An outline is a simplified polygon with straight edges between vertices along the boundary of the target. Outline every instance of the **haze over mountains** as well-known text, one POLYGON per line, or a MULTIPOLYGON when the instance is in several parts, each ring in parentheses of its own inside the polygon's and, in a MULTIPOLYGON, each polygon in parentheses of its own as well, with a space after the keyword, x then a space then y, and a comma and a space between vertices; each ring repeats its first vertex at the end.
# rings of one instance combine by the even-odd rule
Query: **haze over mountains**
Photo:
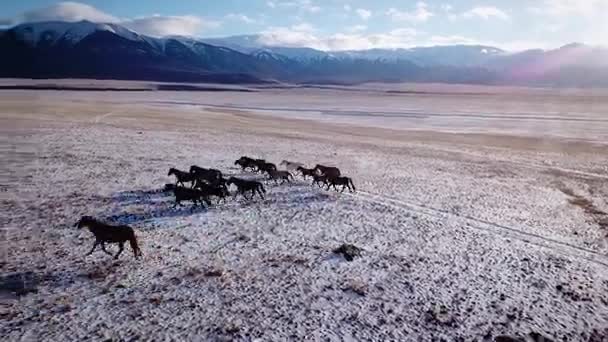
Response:
POLYGON ((578 44, 570 44, 554 50, 531 50, 514 53, 489 46, 468 46, 464 45, 425 47, 405 49, 377 49, 358 51, 335 51, 329 52, 300 47, 266 46, 260 36, 251 35, 209 39, 178 37, 155 38, 139 34, 116 24, 105 24, 82 21, 78 22, 42 22, 21 24, 0 32, 0 47, 2 54, 0 77, 125 79, 192 82, 247 83, 279 82, 302 83, 349 84, 368 82, 430 82, 571 87, 608 87, 608 49, 578 44))

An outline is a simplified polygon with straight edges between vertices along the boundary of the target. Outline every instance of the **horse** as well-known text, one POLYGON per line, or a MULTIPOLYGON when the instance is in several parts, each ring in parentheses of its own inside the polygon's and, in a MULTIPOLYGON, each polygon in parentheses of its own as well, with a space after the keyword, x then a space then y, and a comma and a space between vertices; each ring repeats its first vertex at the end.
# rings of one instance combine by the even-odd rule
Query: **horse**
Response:
POLYGON ((244 156, 242 156, 242 157, 234 162, 234 165, 238 165, 241 166, 242 170, 244 171, 248 168, 250 168, 253 172, 257 167, 255 160, 251 158, 244 156))
POLYGON ((256 193, 263 199, 266 192, 262 183, 255 181, 245 180, 233 177, 230 177, 225 184, 229 185, 233 184, 237 187, 237 191, 235 192, 233 197, 236 198, 237 194, 241 194, 246 200, 253 199, 256 193), (251 198, 247 198, 246 193, 251 191, 252 195, 251 198))
POLYGON ((327 178, 327 186, 326 190, 329 190, 331 185, 337 192, 338 190, 336 186, 338 185, 342 185, 342 190, 339 192, 343 193, 346 188, 348 188, 350 192, 355 192, 356 190, 354 183, 353 183, 351 178, 347 177, 335 177, 331 178, 327 178))
POLYGON ((209 183, 214 183, 217 179, 221 179, 223 176, 221 171, 214 169, 208 169, 199 167, 193 164, 190 168, 190 173, 196 176, 197 179, 205 180, 209 183))
POLYGON ((329 178, 337 177, 341 176, 341 173, 339 169, 335 167, 329 167, 318 164, 313 168, 316 172, 318 170, 321 174, 326 176, 329 178))
POLYGON ((304 164, 296 162, 292 162, 285 160, 284 160, 278 165, 285 165, 286 169, 289 171, 297 171, 299 167, 304 167, 304 164))
MULTIPOLYGON (((219 183, 215 184, 208 184, 198 179, 195 184, 195 188, 205 194, 206 197, 214 196, 219 198, 217 202, 219 204, 222 199, 226 203, 226 197, 230 194, 227 187, 224 182, 219 183)), ((224 181, 226 180, 221 179, 224 181)))
POLYGON ((138 245, 134 231, 131 227, 126 225, 114 226, 103 223, 90 216, 82 216, 75 226, 79 228, 86 227, 92 232, 95 237, 95 241, 93 247, 86 255, 91 255, 98 245, 101 245, 102 251, 109 255, 113 255, 105 249, 105 243, 119 243, 119 250, 113 259, 117 259, 124 249, 124 243, 128 240, 133 251, 135 258, 137 258, 142 255, 141 251, 138 245))
POLYGON ((276 185, 278 182, 278 180, 282 180, 281 185, 285 183, 286 181, 289 183, 293 180, 293 176, 290 172, 286 171, 282 171, 270 170, 268 172, 268 180, 274 180, 276 185))
POLYGON ((328 183, 327 176, 323 175, 313 174, 312 177, 313 177, 313 181, 311 184, 311 186, 315 185, 315 184, 320 187, 322 187, 322 185, 327 185, 328 183))
POLYGON ((168 174, 168 176, 175 175, 177 181, 176 182, 176 186, 180 184, 185 187, 185 182, 192 182, 192 186, 193 186, 196 179, 195 175, 192 174, 188 172, 182 171, 175 168, 170 168, 168 174))
POLYGON ((256 166, 258 166, 258 171, 262 173, 266 172, 267 173, 274 172, 272 171, 277 171, 277 168, 275 164, 271 163, 263 162, 265 163, 260 163, 256 166))
POLYGON ((173 207, 174 209, 178 205, 182 206, 181 202, 188 200, 193 202, 195 207, 198 201, 201 207, 204 207, 203 200, 208 206, 212 205, 208 198, 208 194, 196 189, 187 188, 183 187, 177 187, 173 189, 176 200, 176 202, 173 207))
POLYGON ((297 168, 297 171, 301 172, 302 175, 305 180, 307 176, 314 177, 315 173, 316 175, 316 170, 314 169, 308 169, 300 166, 300 167, 297 168))

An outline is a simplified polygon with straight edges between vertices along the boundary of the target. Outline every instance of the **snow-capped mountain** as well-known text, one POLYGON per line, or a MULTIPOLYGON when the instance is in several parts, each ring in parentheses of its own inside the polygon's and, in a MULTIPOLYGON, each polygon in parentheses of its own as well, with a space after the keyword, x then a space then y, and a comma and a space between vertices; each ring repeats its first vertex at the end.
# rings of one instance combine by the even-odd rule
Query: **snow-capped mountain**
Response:
POLYGON ((12 29, 15 33, 17 37, 31 46, 50 45, 61 43, 75 44, 95 32, 110 32, 126 39, 136 41, 143 41, 142 36, 128 29, 116 24, 105 24, 86 21, 74 22, 63 22, 54 21, 48 22, 27 23, 18 25, 12 29))
POLYGON ((232 83, 280 81, 289 82, 335 83, 386 82, 444 82, 501 84, 580 86, 608 86, 608 49, 579 44, 571 44, 555 50, 532 50, 519 53, 510 53, 491 46, 468 46, 464 45, 425 47, 405 49, 381 49, 329 52, 306 48, 266 46, 258 35, 238 36, 224 38, 200 39, 189 37, 168 37, 158 38, 142 35, 118 25, 82 21, 78 22, 42 22, 22 24, 0 32, 0 46, 4 59, 0 66, 0 77, 82 77, 202 82, 228 82, 232 83))

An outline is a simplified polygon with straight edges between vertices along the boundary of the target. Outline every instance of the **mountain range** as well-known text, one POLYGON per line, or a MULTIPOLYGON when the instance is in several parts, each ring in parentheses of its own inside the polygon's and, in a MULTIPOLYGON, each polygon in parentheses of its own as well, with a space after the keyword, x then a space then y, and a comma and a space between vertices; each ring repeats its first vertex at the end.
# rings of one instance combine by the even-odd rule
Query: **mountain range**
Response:
POLYGON ((78 22, 47 22, 25 23, 0 31, 0 50, 2 54, 0 65, 0 77, 125 79, 186 82, 249 83, 280 83, 353 84, 367 82, 430 82, 571 87, 608 87, 608 49, 580 44, 570 44, 554 50, 531 50, 514 53, 490 46, 464 45, 331 52, 299 47, 265 46, 260 35, 249 35, 207 39, 184 37, 167 37, 159 38, 142 35, 118 25, 82 21, 78 22))

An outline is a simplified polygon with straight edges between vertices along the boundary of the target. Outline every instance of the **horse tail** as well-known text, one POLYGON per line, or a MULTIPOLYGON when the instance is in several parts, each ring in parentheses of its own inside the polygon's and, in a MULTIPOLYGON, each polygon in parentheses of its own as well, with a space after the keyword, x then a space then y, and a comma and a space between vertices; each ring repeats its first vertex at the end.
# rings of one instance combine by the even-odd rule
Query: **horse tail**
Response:
POLYGON ((132 233, 130 239, 129 237, 129 242, 132 249, 134 253, 136 258, 139 256, 142 256, 142 253, 138 245, 138 243, 136 237, 134 233, 132 233))
POLYGON ((348 181, 351 186, 352 186, 353 190, 353 191, 357 191, 356 190, 355 186, 351 178, 348 178, 348 181))

